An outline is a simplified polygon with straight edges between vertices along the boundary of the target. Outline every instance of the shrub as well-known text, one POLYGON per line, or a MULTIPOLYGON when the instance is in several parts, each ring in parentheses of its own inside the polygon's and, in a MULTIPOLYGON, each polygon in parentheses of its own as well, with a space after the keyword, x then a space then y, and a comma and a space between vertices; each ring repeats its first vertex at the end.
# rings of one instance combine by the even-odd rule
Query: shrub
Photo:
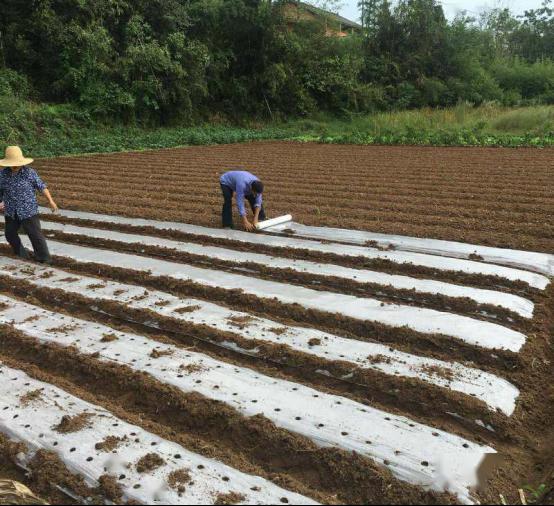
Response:
POLYGON ((28 98, 31 94, 31 87, 26 77, 8 68, 0 68, 0 97, 5 97, 28 98))

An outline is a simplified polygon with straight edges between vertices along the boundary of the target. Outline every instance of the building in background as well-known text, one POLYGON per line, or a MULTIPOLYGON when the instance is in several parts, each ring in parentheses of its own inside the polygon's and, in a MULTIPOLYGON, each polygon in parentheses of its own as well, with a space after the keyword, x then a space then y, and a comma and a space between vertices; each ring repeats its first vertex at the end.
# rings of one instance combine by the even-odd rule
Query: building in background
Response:
POLYGON ((308 21, 321 22, 325 24, 325 29, 328 36, 341 37, 345 37, 362 31, 362 25, 336 14, 317 7, 305 2, 294 0, 284 2, 284 15, 288 22, 291 28, 296 23, 300 21, 308 21))

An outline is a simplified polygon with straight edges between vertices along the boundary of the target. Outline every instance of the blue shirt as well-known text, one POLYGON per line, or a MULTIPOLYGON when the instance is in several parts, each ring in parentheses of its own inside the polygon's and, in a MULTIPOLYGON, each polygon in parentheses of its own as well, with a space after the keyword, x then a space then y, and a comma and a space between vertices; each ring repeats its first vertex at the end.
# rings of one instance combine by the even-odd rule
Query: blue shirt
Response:
MULTIPOLYGON (((251 195, 252 193, 251 187, 252 183, 259 180, 258 178, 249 172, 245 171, 231 171, 222 175, 220 179, 220 183, 232 189, 236 194, 236 198, 238 210, 241 217, 245 216, 246 212, 244 202, 245 196, 251 195)), ((254 208, 262 207, 262 194, 257 194, 254 208)))
POLYGON ((45 183, 41 180, 36 171, 30 167, 24 166, 17 173, 13 173, 9 167, 0 172, 0 201, 3 201, 5 205, 5 215, 13 219, 17 216, 18 219, 23 220, 28 219, 38 214, 38 205, 36 195, 37 191, 43 192, 47 187, 45 183))

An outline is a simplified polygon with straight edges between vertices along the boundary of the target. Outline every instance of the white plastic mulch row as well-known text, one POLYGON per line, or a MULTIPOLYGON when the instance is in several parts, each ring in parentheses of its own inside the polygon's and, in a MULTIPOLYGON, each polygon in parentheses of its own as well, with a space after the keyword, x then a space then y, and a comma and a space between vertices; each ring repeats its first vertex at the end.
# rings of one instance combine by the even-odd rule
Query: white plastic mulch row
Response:
POLYGON ((406 327, 422 333, 433 334, 441 334, 459 339, 469 344, 490 349, 499 349, 519 352, 526 341, 526 336, 519 332, 497 324, 451 313, 399 304, 387 304, 375 299, 364 298, 290 285, 217 270, 200 268, 189 265, 111 251, 57 242, 49 241, 50 250, 53 254, 70 258, 77 261, 91 263, 143 272, 155 277, 166 276, 174 279, 194 282, 201 285, 228 290, 241 290, 245 293, 263 299, 276 300, 285 304, 298 304, 305 308, 342 315, 358 320, 376 322, 399 328, 406 327))
POLYGON ((82 235, 94 238, 111 240, 126 244, 137 244, 170 249, 177 251, 237 263, 255 263, 275 269, 288 269, 299 272, 322 276, 332 276, 360 283, 371 283, 428 294, 438 294, 449 297, 468 298, 480 304, 487 304, 501 306, 527 318, 533 318, 534 304, 525 298, 503 292, 473 288, 442 282, 389 274, 373 271, 348 268, 332 264, 290 259, 248 252, 238 252, 234 250, 166 239, 140 234, 131 234, 93 228, 43 222, 44 231, 60 231, 69 235, 82 235))
MULTIPOLYGON (((198 325, 205 325, 223 332, 231 332, 246 340, 257 340, 286 346, 297 351, 310 354, 327 360, 349 362, 355 367, 378 371, 392 376, 412 378, 478 398, 494 410, 499 409, 509 417, 513 412, 520 392, 516 387, 498 376, 457 364, 399 352, 381 344, 353 340, 312 329, 285 325, 197 299, 182 299, 165 292, 151 290, 147 292, 141 287, 80 275, 70 274, 62 270, 33 265, 30 272, 28 263, 0 256, 0 274, 19 280, 24 280, 37 286, 63 290, 70 298, 72 294, 84 294, 93 299, 117 302, 134 309, 146 309, 162 316, 198 325)), ((239 350, 233 342, 218 343, 234 350, 256 355, 257 349, 239 350)))
POLYGON ((286 230, 297 236, 313 239, 335 241, 359 245, 364 245, 371 241, 386 247, 390 245, 398 250, 460 258, 468 258, 472 255, 477 255, 487 262, 533 271, 550 276, 554 276, 554 255, 545 253, 533 252, 476 245, 458 242, 387 234, 345 229, 309 226, 293 222, 268 228, 265 232, 282 233, 286 230))
MULTIPOLYGON (((254 245, 260 245, 288 249, 303 249, 321 253, 327 253, 350 257, 361 257, 369 259, 382 259, 401 264, 409 264, 441 270, 483 275, 497 276, 513 281, 524 281, 534 288, 545 289, 551 281, 545 276, 524 270, 468 260, 401 251, 381 251, 374 248, 317 241, 291 237, 275 236, 264 234, 255 234, 232 230, 225 230, 192 225, 176 222, 171 222, 74 211, 62 210, 61 215, 68 218, 141 227, 149 227, 160 230, 172 230, 184 233, 214 238, 231 240, 254 245)), ((49 210, 41 208, 44 220, 48 220, 49 210)))
POLYGON ((21 458, 23 466, 41 449, 54 452, 60 457, 70 472, 82 476, 89 487, 96 487, 101 476, 108 474, 116 478, 126 499, 145 504, 215 504, 220 494, 237 493, 245 498, 239 504, 281 504, 285 498, 290 504, 318 504, 308 498, 286 491, 262 478, 245 474, 219 462, 191 452, 177 444, 163 439, 140 428, 125 422, 104 409, 84 401, 52 385, 33 379, 20 370, 12 369, 0 363, 0 431, 11 440, 24 443, 28 450, 21 458), (60 424, 63 416, 76 416, 90 413, 89 424, 77 432, 60 434, 54 428, 60 424), (159 468, 147 472, 137 472, 136 464, 143 457, 152 453, 157 455, 165 461, 159 468), (184 490, 180 493, 168 483, 170 474, 185 469, 190 477, 190 482, 184 484, 184 490), (107 452, 94 448, 109 436, 122 439, 120 445, 113 451, 107 452), (37 392, 41 393, 32 400, 26 401, 24 395, 37 392))
POLYGON ((475 484, 477 471, 485 456, 495 452, 492 448, 478 445, 462 438, 415 422, 405 417, 390 414, 358 403, 343 397, 327 394, 300 384, 269 377, 252 370, 231 365, 204 355, 154 341, 134 334, 119 332, 105 326, 55 313, 6 297, 0 297, 0 322, 8 324, 41 342, 73 347, 82 353, 91 354, 97 353, 100 360, 123 364, 134 370, 146 372, 163 383, 172 385, 184 392, 196 392, 210 399, 222 402, 236 409, 245 416, 264 415, 278 426, 307 437, 323 447, 337 447, 369 457, 381 464, 388 462, 388 468, 400 479, 436 490, 448 490, 456 494, 465 502, 470 501, 468 488, 475 484), (118 338, 109 342, 101 342, 108 333, 118 338))

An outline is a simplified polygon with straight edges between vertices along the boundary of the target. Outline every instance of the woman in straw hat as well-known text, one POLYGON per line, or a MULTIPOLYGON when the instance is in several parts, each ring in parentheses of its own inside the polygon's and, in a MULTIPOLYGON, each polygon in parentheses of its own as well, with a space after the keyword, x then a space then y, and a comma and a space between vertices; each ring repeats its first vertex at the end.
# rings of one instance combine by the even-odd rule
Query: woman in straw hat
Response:
POLYGON ((31 258, 29 254, 22 244, 18 234, 20 227, 28 235, 34 250, 36 260, 43 263, 50 263, 51 259, 47 244, 41 229, 40 221, 38 215, 38 205, 35 192, 39 191, 45 195, 53 212, 57 212, 58 208, 45 184, 40 178, 35 170, 28 166, 34 159, 24 157, 21 149, 17 145, 6 148, 5 158, 0 161, 0 167, 5 167, 0 173, 0 209, 5 215, 5 235, 15 254, 25 259, 31 258))

